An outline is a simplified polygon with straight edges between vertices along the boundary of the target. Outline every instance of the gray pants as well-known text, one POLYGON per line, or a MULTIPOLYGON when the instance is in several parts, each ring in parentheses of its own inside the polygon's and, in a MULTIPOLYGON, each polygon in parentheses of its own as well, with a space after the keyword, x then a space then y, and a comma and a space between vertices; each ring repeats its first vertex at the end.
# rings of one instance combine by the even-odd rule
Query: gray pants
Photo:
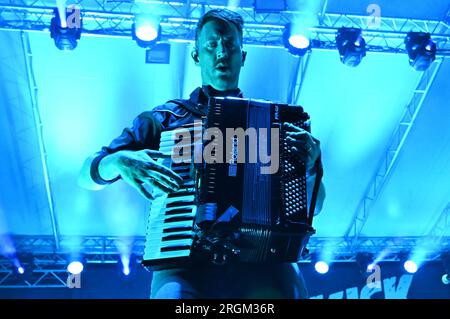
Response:
POLYGON ((307 299, 307 292, 302 274, 300 272, 297 264, 262 265, 258 264, 241 264, 221 266, 210 264, 198 264, 189 267, 154 271, 151 287, 151 299, 200 299, 211 298, 218 299, 225 298, 248 299, 261 299, 265 298, 276 299, 307 299))

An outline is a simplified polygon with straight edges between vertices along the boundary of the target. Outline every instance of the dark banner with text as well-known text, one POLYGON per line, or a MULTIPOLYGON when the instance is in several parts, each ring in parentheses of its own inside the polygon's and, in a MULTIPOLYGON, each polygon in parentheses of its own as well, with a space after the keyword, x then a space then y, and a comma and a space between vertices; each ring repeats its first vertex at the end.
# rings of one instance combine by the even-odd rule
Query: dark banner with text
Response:
POLYGON ((356 263, 352 262, 346 263, 337 263, 330 265, 329 271, 325 274, 320 274, 316 272, 313 264, 305 264, 300 267, 307 284, 310 299, 450 299, 450 286, 447 281, 443 278, 446 272, 441 262, 431 262, 421 265, 416 273, 412 274, 405 271, 403 267, 403 263, 397 262, 391 262, 381 263, 375 267, 370 271, 361 267, 356 263))

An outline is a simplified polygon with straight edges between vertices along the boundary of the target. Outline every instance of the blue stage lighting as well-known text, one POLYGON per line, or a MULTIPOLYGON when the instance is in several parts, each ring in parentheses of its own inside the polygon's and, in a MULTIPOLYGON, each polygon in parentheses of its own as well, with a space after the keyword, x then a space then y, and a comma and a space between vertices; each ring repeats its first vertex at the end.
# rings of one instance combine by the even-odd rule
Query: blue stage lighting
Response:
POLYGON ((159 18, 153 15, 149 14, 140 14, 135 16, 135 20, 132 26, 132 37, 137 43, 140 47, 147 48, 153 45, 159 40, 161 31, 159 18))
POLYGON ((347 28, 343 27, 338 30, 336 37, 336 43, 340 56, 341 62, 346 65, 351 67, 355 67, 359 65, 363 58, 366 54, 366 44, 364 39, 361 34, 361 29, 351 28, 347 28))
POLYGON ((284 45, 292 55, 302 56, 310 50, 310 43, 306 29, 290 22, 285 28, 283 34, 283 41, 284 45))
POLYGON ((315 269, 318 273, 323 274, 327 273, 329 269, 329 265, 325 262, 323 261, 319 261, 315 263, 315 269))
POLYGON ((84 267, 82 263, 78 261, 73 261, 71 262, 70 262, 67 268, 68 272, 70 272, 72 274, 78 274, 82 272, 84 267))
POLYGON ((288 40, 290 44, 291 45, 296 48, 299 49, 304 49, 308 48, 310 44, 309 40, 306 36, 302 35, 291 35, 288 40))
POLYGON ((24 274, 25 270, 22 266, 20 266, 17 268, 17 272, 20 274, 24 274))
POLYGON ((68 12, 69 21, 61 21, 61 18, 58 9, 54 8, 54 16, 51 21, 50 32, 51 38, 53 38, 57 48, 64 51, 69 51, 74 50, 77 46, 77 40, 79 40, 81 35, 82 25, 82 20, 80 16, 80 10, 75 8, 74 8, 72 13, 68 12), (77 18, 72 19, 73 16, 77 16, 77 18))
POLYGON ((372 272, 375 268, 377 264, 376 263, 372 263, 367 266, 367 271, 372 272))
POLYGON ((125 276, 128 276, 130 273, 130 256, 125 254, 122 254, 120 260, 121 258, 122 267, 122 271, 125 276))
POLYGON ((407 260, 404 264, 404 268, 407 272, 412 274, 416 272, 418 268, 417 264, 413 261, 411 260, 407 260))
POLYGON ((432 64, 436 57, 437 48, 435 43, 432 41, 429 33, 419 32, 409 32, 405 39, 405 43, 406 49, 408 53, 410 65, 417 71, 424 71, 432 64))

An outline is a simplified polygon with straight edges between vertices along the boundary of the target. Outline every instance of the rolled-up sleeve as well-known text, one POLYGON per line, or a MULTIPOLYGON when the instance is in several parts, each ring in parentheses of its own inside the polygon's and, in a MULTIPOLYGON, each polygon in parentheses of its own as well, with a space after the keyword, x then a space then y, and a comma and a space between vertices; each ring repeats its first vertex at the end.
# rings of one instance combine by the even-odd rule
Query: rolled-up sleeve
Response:
POLYGON ((96 153, 94 158, 91 163, 90 174, 93 181, 98 184, 103 185, 112 183, 121 178, 119 176, 111 180, 105 180, 100 176, 98 168, 100 161, 106 156, 122 150, 134 150, 136 151, 144 149, 152 149, 157 150, 159 147, 160 136, 162 127, 159 121, 155 119, 153 112, 143 112, 134 119, 132 127, 126 128, 123 131, 121 135, 116 138, 107 146, 102 147, 100 151, 96 153))

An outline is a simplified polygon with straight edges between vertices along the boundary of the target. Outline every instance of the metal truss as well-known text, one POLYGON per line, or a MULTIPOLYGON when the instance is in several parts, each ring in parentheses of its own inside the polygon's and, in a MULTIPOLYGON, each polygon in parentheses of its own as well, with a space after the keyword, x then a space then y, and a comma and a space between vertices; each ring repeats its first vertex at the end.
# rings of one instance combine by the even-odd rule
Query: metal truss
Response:
POLYGON ((417 86, 410 101, 407 106, 401 119, 390 140, 375 174, 369 183, 368 187, 356 209, 351 222, 345 234, 345 239, 353 241, 353 245, 357 246, 359 237, 370 213, 371 209, 382 189, 399 155, 425 99, 429 90, 442 63, 442 59, 437 59, 424 73, 417 86))
POLYGON ((442 211, 438 219, 430 231, 428 235, 429 236, 435 238, 442 238, 448 231, 449 233, 450 225, 450 201, 442 211))
POLYGON ((307 52, 304 56, 298 58, 294 71, 292 75, 288 90, 288 95, 287 102, 290 104, 297 105, 299 102, 300 93, 303 86, 304 81, 306 73, 309 63, 311 52, 307 52))
POLYGON ((38 102, 38 88, 35 79, 32 58, 33 57, 29 41, 28 34, 21 32, 21 38, 23 51, 26 68, 26 72, 31 99, 32 109, 31 111, 33 116, 39 149, 39 161, 41 165, 45 188, 46 198, 49 211, 53 234, 55 241, 55 246, 57 250, 59 246, 59 228, 54 205, 52 187, 49 175, 46 148, 43 133, 43 127, 38 102))
MULTIPOLYGON (((83 19, 83 35, 110 37, 122 37, 131 38, 131 28, 135 14, 152 12, 161 16, 161 41, 193 42, 195 35, 195 26, 198 19, 205 11, 214 8, 223 8, 227 6, 227 1, 215 1, 214 5, 208 4, 204 1, 167 1, 131 0, 127 1, 117 0, 77 0, 66 5, 74 4, 80 8, 83 19)), ((450 25, 445 21, 424 20, 382 17, 375 23, 367 16, 358 16, 354 15, 319 13, 317 25, 309 28, 312 41, 312 49, 336 50, 335 34, 339 27, 349 27, 362 28, 368 51, 392 53, 405 53, 404 42, 406 34, 410 31, 430 32, 438 47, 438 55, 445 56, 450 56, 450 25)), ((284 11, 276 13, 257 13, 253 7, 232 8, 243 16, 245 22, 244 35, 244 42, 248 45, 275 47, 283 47, 282 38, 282 33, 286 24, 297 19, 301 19, 306 13, 299 11, 284 11)), ((50 20, 53 16, 54 0, 0 0, 0 29, 6 30, 49 31, 50 20)))
POLYGON ((450 201, 440 214, 438 218, 424 239, 422 246, 426 247, 430 247, 430 248, 439 246, 442 240, 450 228, 450 201))
MULTIPOLYGON (((22 46, 18 53, 22 57, 25 65, 13 67, 17 64, 18 57, 16 54, 10 55, 6 54, 0 61, 1 69, 17 75, 15 79, 6 81, 3 85, 11 88, 5 96, 6 101, 5 106, 5 115, 8 120, 11 133, 15 141, 12 146, 13 152, 17 158, 18 167, 17 174, 23 188, 23 192, 27 197, 26 209, 35 212, 37 216, 47 216, 48 210, 50 212, 55 239, 57 239, 58 225, 54 217, 53 201, 49 192, 50 188, 45 151, 42 134, 42 125, 38 108, 37 107, 37 87, 34 78, 32 66, 32 56, 29 45, 27 33, 22 33, 16 44, 22 46)), ((45 222, 43 219, 39 222, 45 222)))
MULTIPOLYGON (((0 288, 38 288, 47 287, 60 288, 67 287, 68 274, 66 269, 70 252, 76 250, 83 254, 83 262, 88 263, 117 263, 119 259, 119 250, 124 248, 136 256, 136 262, 140 262, 144 251, 145 237, 136 237, 132 238, 95 236, 87 237, 60 237, 60 251, 55 251, 54 236, 16 236, 12 238, 20 260, 26 270, 24 275, 17 274, 13 268, 11 260, 5 257, 0 257, 0 288)), ((309 253, 299 262, 304 263, 312 262, 321 251, 332 251, 333 255, 330 262, 356 262, 360 253, 370 254, 376 257, 383 253, 383 262, 393 262, 402 260, 406 254, 422 244, 424 237, 359 237, 356 249, 353 241, 345 238, 335 237, 311 237, 308 246, 309 253)), ((441 237, 439 249, 434 248, 427 252, 425 261, 439 260, 444 252, 450 252, 450 237, 441 237)))
MULTIPOLYGON (((35 263, 67 264, 67 257, 72 251, 80 252, 84 257, 84 261, 88 263, 115 263, 118 259, 119 251, 124 250, 135 255, 138 259, 144 254, 145 237, 126 237, 87 236, 83 237, 63 236, 60 239, 60 250, 55 252, 54 238, 51 236, 15 236, 12 238, 18 254, 23 254, 28 260, 32 254, 35 263)), ((308 250, 313 254, 327 249, 332 251, 336 261, 345 260, 352 257, 342 255, 354 255, 361 252, 370 253, 380 253, 381 251, 388 250, 393 253, 400 253, 413 250, 416 247, 423 241, 425 237, 362 237, 358 238, 357 245, 354 245, 353 238, 347 239, 343 237, 316 237, 314 236, 310 238, 308 245, 308 250)), ((440 250, 435 253, 438 254, 442 251, 450 249, 450 237, 441 236, 440 250)), ((1 262, 5 262, 5 258, 0 260, 1 262)))

